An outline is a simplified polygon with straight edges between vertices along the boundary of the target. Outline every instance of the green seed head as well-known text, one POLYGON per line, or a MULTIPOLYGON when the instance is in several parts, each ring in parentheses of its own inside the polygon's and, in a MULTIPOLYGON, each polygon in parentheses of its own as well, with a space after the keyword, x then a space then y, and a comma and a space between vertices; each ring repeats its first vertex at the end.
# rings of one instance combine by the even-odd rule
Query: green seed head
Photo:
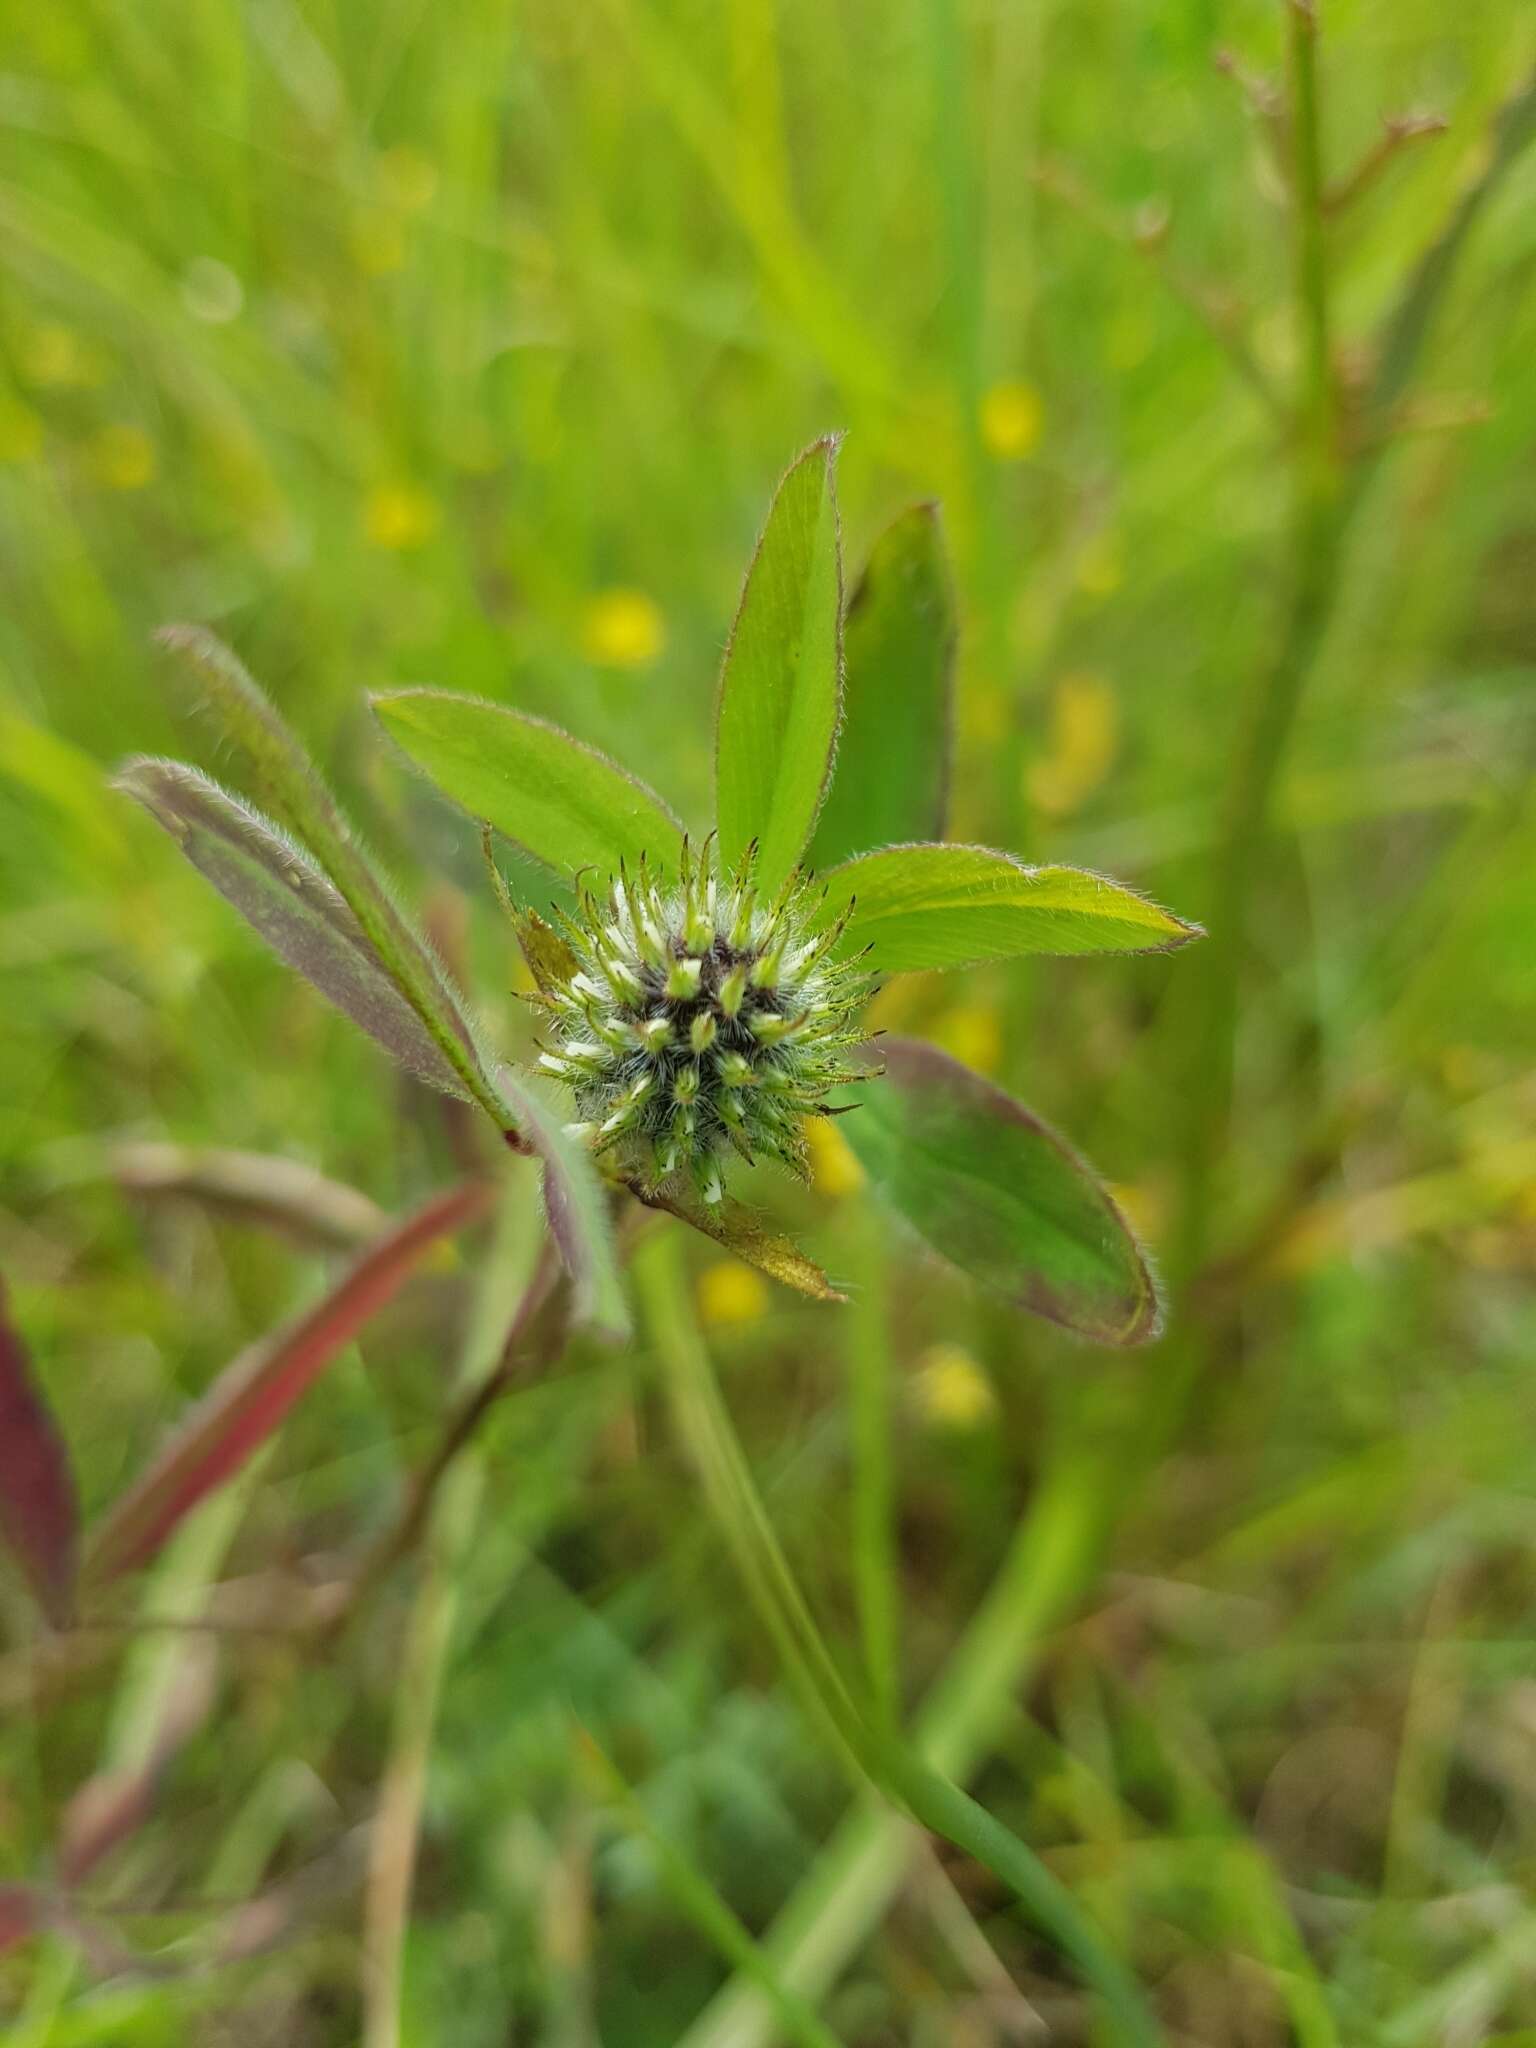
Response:
POLYGON ((560 920, 579 971, 543 998, 555 1029, 542 1066, 572 1089, 579 1119, 624 1171, 652 1189, 685 1177, 707 1202, 722 1198, 722 1161, 731 1154, 774 1159, 802 1177, 806 1174, 805 1118, 829 1112, 832 1091, 866 1075, 848 1056, 865 1038, 860 1019, 872 988, 861 962, 840 955, 841 922, 828 923, 823 892, 797 873, 773 901, 760 902, 751 879, 751 850, 734 877, 719 876, 710 857, 693 855, 686 843, 676 876, 621 870, 603 898, 584 892, 578 918, 560 920))

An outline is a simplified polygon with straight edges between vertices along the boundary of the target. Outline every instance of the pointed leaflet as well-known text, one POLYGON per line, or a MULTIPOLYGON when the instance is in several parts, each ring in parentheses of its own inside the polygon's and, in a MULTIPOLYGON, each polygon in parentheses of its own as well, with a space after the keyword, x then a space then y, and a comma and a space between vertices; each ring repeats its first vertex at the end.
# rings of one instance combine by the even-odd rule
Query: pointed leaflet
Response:
POLYGON ((518 1108, 529 1143, 543 1161, 545 1206, 550 1229, 573 1283, 575 1318, 611 1340, 623 1340, 630 1332, 629 1316, 616 1262, 606 1192, 588 1153, 567 1131, 540 1084, 503 1067, 500 1082, 518 1108))
POLYGON ((254 928, 279 957, 378 1042, 412 1075, 433 1087, 468 1101, 470 1091, 382 962, 365 932, 334 887, 291 839, 196 770, 174 762, 139 759, 125 764, 114 785, 138 800, 176 841, 187 858, 254 928))
POLYGON ((788 1238, 765 1228, 746 1206, 728 1197, 715 1204, 705 1204, 680 1186, 652 1189, 633 1179, 625 1183, 643 1204, 669 1213, 758 1270, 811 1299, 842 1303, 848 1298, 831 1284, 825 1273, 788 1238))
POLYGON ((866 1090, 859 1111, 845 1120, 841 1131, 885 1201, 944 1258, 1017 1304, 1096 1342, 1122 1347, 1156 1336, 1161 1316, 1156 1289, 1139 1247, 1116 1206, 1087 1164, 1021 1104, 931 1046, 888 1037, 877 1048, 886 1076, 866 1090))
POLYGON ((866 850, 903 841, 941 838, 945 827, 951 743, 951 689, 956 630, 953 594, 936 506, 922 503, 901 514, 878 539, 848 605, 844 622, 844 711, 835 772, 810 848, 809 864, 820 871, 866 850))
POLYGON ((490 1206, 491 1184, 471 1181, 435 1197, 362 1254, 318 1305, 248 1348, 220 1376, 148 1468, 108 1514, 91 1545, 86 1571, 96 1581, 108 1580, 149 1557, 198 1501, 234 1474, 281 1423, 294 1404, 365 1323, 389 1302, 438 1237, 463 1227, 490 1206))
POLYGON ((411 760, 449 799, 556 869, 597 868, 604 876, 616 870, 621 857, 634 865, 644 853, 669 868, 675 863, 683 828, 660 798, 606 756, 545 721, 490 702, 443 691, 410 688, 373 697, 373 709, 385 729, 411 760))
POLYGON ((181 656, 198 676, 221 727, 248 758, 268 809, 306 845, 350 910, 382 964, 471 1099, 504 1130, 512 1127, 510 1114, 491 1083, 468 1016, 441 963, 404 916, 362 849, 318 770, 268 698, 230 650, 211 634, 195 626, 177 625, 162 629, 157 637, 164 646, 181 656))
POLYGON ((78 1503, 66 1451, 53 1420, 31 1377, 26 1348, 8 1316, 4 1288, 0 1283, 0 1529, 15 1554, 45 1614, 58 1627, 67 1622, 73 1599, 78 1547, 78 1503))
POLYGON ((717 822, 722 866, 732 871, 754 838, 758 841, 757 872, 764 892, 775 891, 801 858, 828 784, 841 704, 841 567, 834 470, 839 439, 828 437, 813 444, 790 468, 779 485, 747 576, 721 674, 717 708, 716 753, 717 822))
POLYGON ((976 846, 916 844, 885 848, 843 864, 829 875, 828 914, 836 914, 852 900, 854 905, 843 943, 849 953, 872 945, 871 967, 882 973, 959 967, 1028 954, 1070 955, 1171 950, 1202 935, 1200 928, 1181 920, 1130 889, 1088 871, 1061 866, 1029 867, 1007 854, 976 846))

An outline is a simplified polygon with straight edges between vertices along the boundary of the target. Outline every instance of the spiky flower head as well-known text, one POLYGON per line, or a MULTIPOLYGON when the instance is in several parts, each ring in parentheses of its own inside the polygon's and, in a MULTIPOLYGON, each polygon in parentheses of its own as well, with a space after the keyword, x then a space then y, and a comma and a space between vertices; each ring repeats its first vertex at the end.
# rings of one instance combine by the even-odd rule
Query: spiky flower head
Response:
POLYGON ((594 1150, 611 1155, 621 1173, 654 1190, 684 1176, 707 1203, 722 1199, 722 1165, 733 1152, 749 1162, 765 1156, 806 1177, 805 1118, 835 1113, 834 1090, 867 1074, 847 1057, 865 1036, 860 1019, 871 990, 865 966, 838 948, 848 918, 827 920, 824 890, 798 872, 770 899, 761 901, 752 877, 753 847, 732 876, 719 874, 709 844, 697 855, 685 839, 677 874, 660 875, 643 859, 637 870, 621 867, 604 896, 583 892, 579 917, 560 920, 576 971, 543 992, 555 1040, 540 1060, 544 1070, 570 1086, 594 1150))

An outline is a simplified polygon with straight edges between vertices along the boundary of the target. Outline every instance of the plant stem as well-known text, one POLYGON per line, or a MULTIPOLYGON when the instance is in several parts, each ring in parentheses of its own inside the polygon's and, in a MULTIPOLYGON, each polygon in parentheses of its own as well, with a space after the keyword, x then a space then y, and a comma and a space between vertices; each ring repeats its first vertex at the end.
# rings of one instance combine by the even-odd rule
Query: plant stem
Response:
POLYGON ((857 1238, 855 1283, 847 1323, 853 1474, 852 1501, 855 1589, 867 1678, 876 1712, 893 1727, 900 1715, 898 1620, 899 1568, 896 1551, 894 1481, 892 1463, 892 1364, 888 1326, 889 1303, 883 1220, 870 1201, 858 1202, 851 1224, 857 1238))
POLYGON ((972 1856, 1014 1893, 1036 1924, 1099 1996, 1125 2048, 1149 2048, 1163 2037, 1138 1985, 1067 1890, 1032 1850, 856 1701, 844 1682, 779 1545, 722 1399, 687 1293, 675 1234, 659 1233, 636 1256, 635 1275, 653 1344, 663 1367, 675 1417, 745 1585, 800 1691, 813 1699, 819 1724, 830 1728, 870 1782, 929 1828, 972 1856))
MULTIPOLYGON (((447 1469, 432 1497, 426 1522, 423 1573, 409 1619, 399 1684, 395 1690, 393 1738, 369 1841, 362 1950, 363 2048, 398 2048, 404 1946, 437 1710, 457 1613, 460 1582, 477 1523, 484 1486, 484 1463, 477 1453, 463 1455, 447 1469)), ((527 1292, 539 1286, 536 1223, 541 1214, 529 1174, 508 1174, 456 1374, 460 1391, 471 1391, 495 1373, 512 1329, 520 1328, 527 1292)))
POLYGON ((1183 1095, 1187 1106, 1181 1212, 1174 1259, 1176 1281, 1188 1282, 1207 1251, 1215 1164, 1225 1149, 1232 1109, 1238 989, 1248 946, 1253 897, 1269 835, 1273 792, 1292 735, 1302 694, 1332 610, 1347 519, 1332 352, 1316 52, 1317 22, 1308 0, 1289 0, 1287 12, 1291 100, 1291 164, 1295 317, 1301 341, 1294 412, 1290 562, 1291 598, 1276 657, 1262 675, 1229 787, 1213 882, 1210 936, 1196 983, 1199 1016, 1190 1043, 1192 1061, 1183 1095))
POLYGON ((640 1797, 590 1735, 586 1737, 589 1748, 627 1826, 647 1843, 674 1898, 704 1934, 733 1966, 752 1979, 772 2006, 786 2037, 803 2048, 841 2048, 840 2042, 808 2003, 783 1985, 767 1963, 758 1944, 707 1877, 655 1824, 640 1797))

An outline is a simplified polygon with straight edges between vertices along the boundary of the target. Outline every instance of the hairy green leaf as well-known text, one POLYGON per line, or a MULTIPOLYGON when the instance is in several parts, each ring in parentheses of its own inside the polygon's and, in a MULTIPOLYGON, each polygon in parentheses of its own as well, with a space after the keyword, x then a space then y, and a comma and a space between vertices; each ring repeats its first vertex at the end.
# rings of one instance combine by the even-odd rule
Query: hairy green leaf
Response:
POLYGON ((204 628, 175 624, 161 630, 156 638, 189 665, 207 693, 207 702, 225 733, 246 754, 263 799, 278 821, 306 845, 361 927, 379 960, 463 1084, 463 1091, 505 1130, 513 1126, 507 1106, 496 1095, 469 1018, 442 965, 399 908, 302 745, 232 651, 204 628))
POLYGON ((370 939, 335 887, 292 839, 197 770, 174 762, 139 758, 124 765, 114 785, 140 802, 176 842, 189 860, 283 960, 372 1037, 416 1078, 446 1093, 471 1100, 465 1084, 381 960, 370 939))
POLYGON ((929 1045, 888 1038, 878 1048, 885 1076, 865 1089, 860 1107, 840 1128, 882 1197, 932 1248, 957 1267, 1025 1308, 1096 1342, 1118 1346, 1141 1344, 1157 1334, 1161 1314, 1155 1285, 1139 1246, 1119 1210, 1092 1170, 1055 1134, 1013 1098, 929 1045))
POLYGON ((848 1298, 829 1282, 825 1273, 787 1237, 768 1230, 746 1206, 728 1197, 717 1203, 707 1204, 683 1187, 649 1188, 636 1179, 626 1183, 643 1204, 671 1214, 751 1266, 809 1298, 829 1302, 843 1302, 848 1298))
POLYGON ((916 844, 885 848, 845 863, 830 875, 829 911, 854 904, 842 945, 851 952, 871 945, 874 970, 887 973, 960 967, 1027 954, 1069 955, 1170 950, 1202 935, 1199 930, 1126 887, 1085 870, 1061 866, 1029 867, 1004 853, 977 846, 916 844))
POLYGON ((722 864, 732 869, 754 840, 758 841, 757 870, 764 890, 775 890, 795 866, 806 846, 827 786, 841 714, 841 575, 839 528, 834 482, 837 436, 815 442, 787 471, 776 493, 746 579, 720 678, 716 736, 717 823, 722 864))
POLYGON ((573 1282, 575 1319, 617 1342, 629 1335, 630 1319, 615 1253, 607 1193, 586 1149, 567 1133, 559 1113, 539 1083, 502 1068, 500 1082, 520 1112, 528 1140, 544 1164, 545 1206, 551 1232, 573 1282))
POLYGON ((941 837, 945 826, 951 741, 951 687, 956 628, 953 594, 936 506, 922 503, 902 513, 879 538, 848 604, 844 622, 845 672, 843 721, 835 772, 810 846, 810 865, 823 870, 865 850, 903 841, 941 837))
POLYGON ((453 802, 556 869, 597 868, 604 877, 616 869, 621 858, 635 864, 644 853, 670 868, 675 862, 683 828, 661 798, 603 754, 547 722, 481 699, 428 689, 409 689, 374 696, 373 708, 388 733, 412 761, 453 802))

